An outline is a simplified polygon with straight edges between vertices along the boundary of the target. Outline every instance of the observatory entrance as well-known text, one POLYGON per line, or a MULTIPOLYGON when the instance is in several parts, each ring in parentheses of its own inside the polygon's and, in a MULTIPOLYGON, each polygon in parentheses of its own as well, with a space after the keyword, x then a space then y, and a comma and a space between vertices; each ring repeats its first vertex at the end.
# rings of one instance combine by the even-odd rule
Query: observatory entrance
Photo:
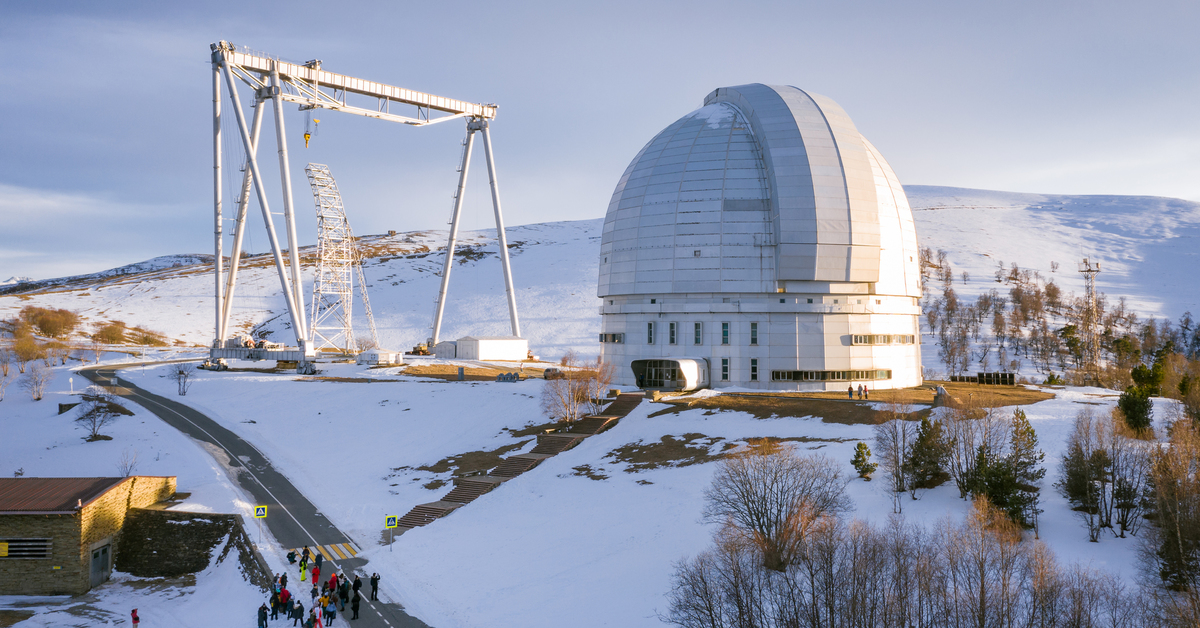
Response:
POLYGON ((678 391, 694 390, 708 386, 708 360, 701 358, 676 358, 672 359, 645 359, 632 361, 631 366, 639 388, 678 391))

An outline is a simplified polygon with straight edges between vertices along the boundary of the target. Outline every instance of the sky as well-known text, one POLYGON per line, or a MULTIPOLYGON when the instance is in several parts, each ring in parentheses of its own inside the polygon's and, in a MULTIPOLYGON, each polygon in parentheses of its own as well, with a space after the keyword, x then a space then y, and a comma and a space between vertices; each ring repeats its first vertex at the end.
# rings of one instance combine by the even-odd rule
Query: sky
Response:
MULTIPOLYGON (((501 198, 507 225, 602 217, 617 180, 639 149, 664 127, 694 109, 716 87, 757 82, 791 85, 835 99, 888 160, 903 183, 1042 193, 1155 195, 1200 200, 1200 37, 1200 3, 1188 2, 714 2, 305 2, 268 3, 4 2, 0 26, 0 241, 0 281, 18 275, 36 279, 90 272, 163 255, 213 252, 211 68, 208 44, 222 39, 294 61, 321 59, 326 70, 452 98, 500 106, 492 130, 501 198)), ((307 113, 286 104, 284 117, 301 245, 316 242, 316 219, 303 167, 310 162, 327 164, 338 183, 351 224, 357 234, 447 228, 465 125, 456 121, 421 128, 325 111, 309 149, 302 142, 307 113)), ((463 229, 488 228, 493 219, 482 154, 475 154, 464 204, 463 229)), ((272 211, 281 211, 277 150, 270 133, 260 156, 272 211)), ((267 251, 267 234, 254 207, 246 249, 267 251)))

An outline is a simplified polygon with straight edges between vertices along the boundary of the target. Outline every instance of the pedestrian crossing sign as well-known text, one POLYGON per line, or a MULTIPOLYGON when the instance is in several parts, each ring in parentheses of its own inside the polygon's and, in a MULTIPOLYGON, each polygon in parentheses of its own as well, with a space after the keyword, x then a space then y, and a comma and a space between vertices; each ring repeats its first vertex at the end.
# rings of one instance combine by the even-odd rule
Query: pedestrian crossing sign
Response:
POLYGON ((387 516, 385 522, 385 528, 390 529, 398 527, 398 516, 387 516))
POLYGON ((257 518, 267 518, 267 506, 256 506, 255 508, 254 517, 257 518))

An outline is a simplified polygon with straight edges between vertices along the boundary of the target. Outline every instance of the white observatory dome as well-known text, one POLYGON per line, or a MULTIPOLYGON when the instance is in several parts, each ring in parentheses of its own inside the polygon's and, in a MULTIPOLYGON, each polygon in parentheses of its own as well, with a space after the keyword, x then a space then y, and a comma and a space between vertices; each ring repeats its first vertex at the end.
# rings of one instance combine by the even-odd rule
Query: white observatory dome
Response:
POLYGON ((920 295, 917 243, 911 212, 904 191, 889 165, 833 100, 792 87, 754 84, 714 90, 700 107, 664 129, 637 154, 617 184, 606 215, 601 249, 598 294, 603 300, 601 355, 617 364, 620 383, 648 388, 694 388, 703 384, 683 376, 682 360, 708 362, 710 385, 794 389, 844 389, 849 385, 891 389, 921 382, 917 299, 920 295))

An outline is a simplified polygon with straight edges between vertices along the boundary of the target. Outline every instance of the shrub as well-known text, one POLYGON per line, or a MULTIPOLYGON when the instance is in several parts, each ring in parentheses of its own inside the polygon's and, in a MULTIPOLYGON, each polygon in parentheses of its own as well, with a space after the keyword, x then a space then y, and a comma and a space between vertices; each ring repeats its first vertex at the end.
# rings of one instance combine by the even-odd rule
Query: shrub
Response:
POLYGON ((63 309, 50 309, 31 306, 27 306, 21 310, 20 317, 34 327, 40 333, 45 336, 59 338, 66 336, 74 331, 79 321, 78 315, 71 311, 63 309))

